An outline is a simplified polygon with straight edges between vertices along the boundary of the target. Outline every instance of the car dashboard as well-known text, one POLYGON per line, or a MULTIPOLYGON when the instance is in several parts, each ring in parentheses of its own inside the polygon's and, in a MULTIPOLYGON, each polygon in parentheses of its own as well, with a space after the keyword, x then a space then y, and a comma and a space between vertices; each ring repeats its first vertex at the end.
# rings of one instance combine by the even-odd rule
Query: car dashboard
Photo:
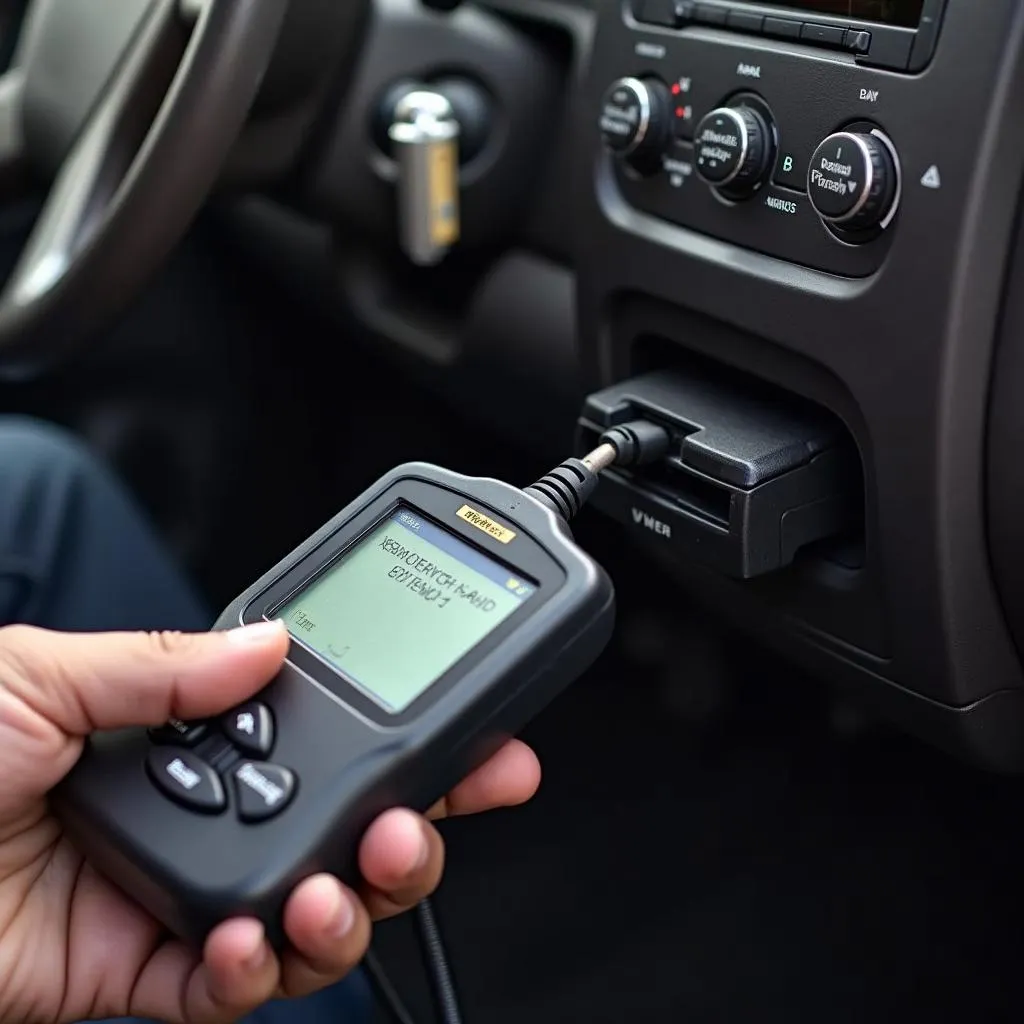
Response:
POLYGON ((1001 771, 1024 766, 1024 594, 1014 571, 1022 538, 1014 370, 1022 340, 1021 197, 1024 133, 1015 99, 1024 93, 1024 10, 1011 0, 898 3, 562 2, 495 0, 439 13, 414 0, 376 0, 347 101, 329 116, 284 199, 238 201, 231 215, 310 302, 354 316, 364 341, 501 434, 551 456, 567 442, 581 449, 599 428, 638 410, 671 424, 677 444, 671 463, 646 476, 613 475, 599 507, 676 578, 681 602, 694 599, 903 726, 973 761, 1001 771), (386 137, 394 90, 413 87, 481 96, 481 109, 459 170, 460 240, 435 265, 415 265, 400 247, 399 171, 386 137))
MULTIPOLYGON (((261 261, 304 311, 315 311, 415 383, 542 464, 585 449, 608 427, 639 415, 668 428, 673 447, 662 463, 637 472, 608 471, 595 510, 672 577, 678 616, 695 603, 892 721, 961 757, 999 772, 1024 769, 1024 477, 1016 443, 1024 428, 1016 393, 1024 359, 1024 120, 1024 8, 1015 0, 592 0, 375 1, 360 5, 294 0, 266 83, 229 163, 215 209, 250 259, 261 261), (454 150, 429 140, 456 125, 454 150), (340 37, 362 39, 344 53, 340 37)), ((58 163, 78 115, 54 110, 44 140, 58 163)), ((78 71, 90 64, 85 44, 74 54, 78 71)))

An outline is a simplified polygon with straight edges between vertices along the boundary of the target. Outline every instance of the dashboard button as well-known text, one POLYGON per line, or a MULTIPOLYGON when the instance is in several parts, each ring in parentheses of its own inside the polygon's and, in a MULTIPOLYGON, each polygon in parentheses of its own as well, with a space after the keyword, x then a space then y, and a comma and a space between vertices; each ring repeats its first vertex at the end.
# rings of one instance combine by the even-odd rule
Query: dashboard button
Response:
POLYGON ((727 17, 728 12, 725 8, 715 7, 704 4, 698 4, 695 12, 694 19, 697 22, 709 25, 726 25, 727 17))
POLYGON ((848 51, 859 54, 865 54, 870 52, 872 36, 871 32, 866 30, 853 29, 849 29, 846 33, 844 45, 848 51))
POLYGON ((642 23, 667 27, 675 27, 677 23, 676 8, 676 0, 638 0, 634 10, 636 20, 642 23))
POLYGON ((729 28, 746 33, 759 34, 763 31, 764 16, 747 12, 734 10, 729 12, 727 24, 729 28))
POLYGON ((843 47, 847 29, 841 27, 814 23, 805 23, 802 28, 801 35, 802 40, 820 45, 843 47))
POLYGON ((788 19, 772 17, 767 17, 764 22, 763 33, 774 38, 781 38, 798 39, 801 33, 802 23, 788 19))
POLYGON ((682 27, 694 19, 697 3, 693 0, 675 0, 675 15, 677 27, 682 27))

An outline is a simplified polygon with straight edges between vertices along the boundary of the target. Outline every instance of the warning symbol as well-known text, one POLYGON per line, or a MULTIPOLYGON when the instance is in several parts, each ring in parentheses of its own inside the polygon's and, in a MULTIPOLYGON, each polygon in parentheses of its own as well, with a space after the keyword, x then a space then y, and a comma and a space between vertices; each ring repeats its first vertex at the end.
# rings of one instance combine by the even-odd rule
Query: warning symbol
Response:
POLYGON ((935 190, 941 188, 941 177, 939 169, 936 165, 932 165, 926 172, 921 180, 921 185, 927 188, 935 190))

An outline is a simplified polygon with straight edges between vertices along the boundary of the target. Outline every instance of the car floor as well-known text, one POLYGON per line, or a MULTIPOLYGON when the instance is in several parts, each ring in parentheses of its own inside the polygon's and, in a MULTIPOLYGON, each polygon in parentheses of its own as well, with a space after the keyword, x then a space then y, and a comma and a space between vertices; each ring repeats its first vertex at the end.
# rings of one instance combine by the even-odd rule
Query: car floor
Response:
MULTIPOLYGON (((669 1021, 1019 1021, 1024 1002, 1024 903, 1018 881, 1024 856, 1022 783, 978 773, 920 744, 866 723, 830 703, 821 687, 798 678, 759 649, 740 650, 723 635, 720 658, 713 627, 695 614, 686 626, 657 623, 658 592, 642 562, 613 568, 625 613, 613 651, 529 728, 527 736, 542 756, 546 776, 538 799, 523 808, 447 823, 450 871, 436 901, 456 976, 466 1024, 651 1024, 669 1021), (667 630, 674 640, 669 664, 653 658, 650 643, 667 630)), ((408 919, 381 927, 378 950, 421 1023, 433 1020, 408 919)))

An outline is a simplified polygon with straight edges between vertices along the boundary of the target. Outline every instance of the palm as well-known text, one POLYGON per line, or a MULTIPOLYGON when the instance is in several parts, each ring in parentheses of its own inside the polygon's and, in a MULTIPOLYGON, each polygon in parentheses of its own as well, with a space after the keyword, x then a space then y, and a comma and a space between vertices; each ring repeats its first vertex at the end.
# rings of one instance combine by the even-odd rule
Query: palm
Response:
POLYGON ((187 996, 186 979, 199 960, 179 943, 166 940, 161 926, 85 863, 53 818, 41 811, 40 818, 4 848, 5 862, 18 850, 20 863, 5 863, 4 881, 0 885, 0 905, 3 909, 4 928, 0 942, 0 961, 9 980, 0 1018, 34 1022, 75 1021, 98 1017, 117 1017, 132 1013, 154 1013, 187 996))

